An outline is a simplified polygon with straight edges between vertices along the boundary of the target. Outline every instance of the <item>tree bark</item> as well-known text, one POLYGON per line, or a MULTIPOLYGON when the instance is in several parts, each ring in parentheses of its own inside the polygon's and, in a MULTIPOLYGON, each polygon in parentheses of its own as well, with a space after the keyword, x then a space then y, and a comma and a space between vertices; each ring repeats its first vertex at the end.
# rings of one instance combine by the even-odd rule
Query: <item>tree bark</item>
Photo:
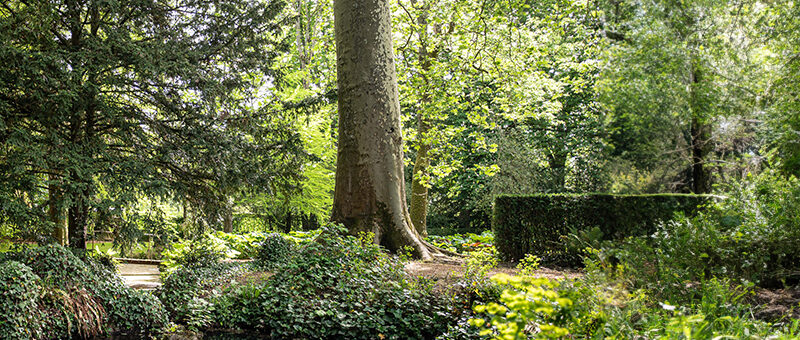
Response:
POLYGON ((86 249, 88 212, 88 206, 85 201, 85 198, 79 198, 75 204, 69 208, 68 234, 69 238, 69 246, 73 248, 86 249))
POLYGON ((701 95, 703 78, 701 72, 696 65, 692 65, 691 81, 692 81, 690 98, 692 115, 690 125, 692 160, 692 189, 695 194, 704 194, 710 192, 710 178, 708 170, 704 165, 708 152, 708 143, 711 137, 711 128, 703 118, 706 113, 704 107, 704 100, 701 95))
POLYGON ((228 233, 233 233, 233 219, 234 199, 230 196, 226 196, 225 201, 222 208, 223 209, 222 214, 223 232, 228 233))
POLYGON ((339 130, 338 153, 332 220, 344 224, 353 235, 362 232, 374 232, 374 242, 382 245, 391 251, 397 251, 409 245, 417 258, 433 259, 434 249, 425 243, 413 227, 406 203, 399 101, 391 35, 391 14, 388 0, 334 0, 334 17, 337 57, 339 130))
POLYGON ((232 223, 233 222, 232 209, 231 207, 226 207, 223 217, 223 232, 227 233, 231 233, 233 232, 233 228, 232 223))
MULTIPOLYGON (((431 148, 430 144, 424 141, 419 141, 418 147, 412 175, 412 186, 410 204, 410 212, 411 220, 416 230, 421 237, 427 237, 427 224, 426 219, 428 211, 428 187, 424 181, 427 175, 430 162, 428 154, 431 148)), ((423 117, 420 117, 418 130, 418 134, 425 134, 428 130, 428 126, 423 117)))
POLYGON ((292 210, 288 209, 286 213, 285 218, 283 225, 283 230, 281 230, 285 233, 289 233, 291 231, 293 222, 293 217, 292 210))
POLYGON ((54 226, 52 233, 55 242, 63 247, 68 245, 66 217, 63 209, 59 206, 62 196, 61 189, 54 183, 51 182, 55 180, 55 176, 51 175, 50 178, 51 183, 48 186, 48 213, 50 221, 53 222, 54 226))
POLYGON ((412 182, 410 205, 410 212, 411 220, 416 230, 421 237, 427 237, 427 223, 426 219, 428 211, 428 185, 424 182, 428 172, 428 168, 430 164, 429 153, 431 146, 427 138, 430 127, 426 114, 426 108, 431 103, 430 90, 430 86, 427 73, 430 69, 431 64, 427 47, 428 11, 427 5, 423 6, 417 19, 419 40, 418 55, 422 76, 424 83, 423 93, 421 97, 421 107, 418 120, 417 141, 417 151, 414 166, 412 173, 412 182))

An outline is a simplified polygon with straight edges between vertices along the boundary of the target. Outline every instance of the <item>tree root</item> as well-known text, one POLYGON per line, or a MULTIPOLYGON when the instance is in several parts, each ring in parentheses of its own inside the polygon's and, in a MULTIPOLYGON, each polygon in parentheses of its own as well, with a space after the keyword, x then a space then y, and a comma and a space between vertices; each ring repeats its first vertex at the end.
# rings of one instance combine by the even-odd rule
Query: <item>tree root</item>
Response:
POLYGON ((424 240, 420 240, 422 243, 431 254, 433 258, 428 261, 438 263, 452 264, 459 265, 463 263, 464 255, 435 246, 424 240))

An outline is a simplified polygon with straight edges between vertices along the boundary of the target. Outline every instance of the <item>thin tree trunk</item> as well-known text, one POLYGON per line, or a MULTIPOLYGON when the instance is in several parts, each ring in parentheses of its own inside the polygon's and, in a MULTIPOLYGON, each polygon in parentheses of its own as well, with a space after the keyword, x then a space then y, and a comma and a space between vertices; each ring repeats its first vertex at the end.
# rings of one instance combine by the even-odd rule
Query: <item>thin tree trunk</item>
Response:
POLYGON ((388 0, 334 0, 334 16, 337 56, 339 130, 338 153, 332 220, 344 224, 353 235, 362 232, 374 232, 374 241, 395 252, 409 245, 415 256, 424 259, 433 259, 432 249, 420 237, 414 228, 406 204, 399 102, 391 36, 391 14, 388 0))
POLYGON ((61 190, 55 183, 51 183, 56 179, 51 174, 50 179, 51 182, 48 186, 48 213, 50 221, 54 223, 52 235, 56 243, 63 246, 67 246, 68 244, 66 220, 64 210, 59 207, 59 203, 62 197, 61 190))
POLYGON ((228 196, 226 195, 224 204, 223 209, 223 232, 229 233, 233 233, 233 217, 234 201, 232 196, 228 196))
POLYGON ((703 99, 698 92, 702 91, 702 75, 699 69, 693 64, 691 78, 692 83, 690 96, 692 114, 690 130, 691 138, 692 162, 692 180, 693 192, 696 194, 702 194, 710 192, 710 178, 708 170, 704 165, 708 152, 708 143, 711 135, 710 126, 704 121, 703 117, 705 113, 703 99))
MULTIPOLYGON (((427 224, 426 219, 428 211, 428 186, 425 182, 428 172, 428 168, 430 164, 429 153, 431 146, 428 142, 423 139, 426 137, 418 137, 419 140, 416 157, 412 174, 412 178, 410 206, 410 214, 413 225, 420 236, 427 237, 427 224)), ((424 117, 420 116, 418 128, 418 136, 427 134, 429 127, 424 117)))
POLYGON ((417 20, 419 41, 418 56, 421 67, 421 74, 424 84, 423 93, 421 97, 421 109, 418 114, 417 151, 412 176, 410 211, 411 220, 416 230, 421 237, 427 236, 428 190, 428 186, 425 182, 430 164, 429 153, 431 146, 427 135, 430 129, 430 124, 426 116, 426 111, 431 101, 428 74, 431 65, 430 56, 427 49, 428 5, 423 5, 417 20))
POLYGON ((286 213, 284 222, 283 227, 283 231, 284 233, 288 233, 291 231, 293 222, 293 215, 291 209, 288 209, 286 213))
POLYGON ((86 249, 87 233, 88 209, 85 198, 79 198, 73 206, 69 208, 68 234, 69 238, 69 246, 73 248, 86 249))
POLYGON ((226 233, 232 233, 233 231, 232 223, 233 221, 232 211, 232 207, 228 206, 226 206, 223 217, 223 231, 226 233))

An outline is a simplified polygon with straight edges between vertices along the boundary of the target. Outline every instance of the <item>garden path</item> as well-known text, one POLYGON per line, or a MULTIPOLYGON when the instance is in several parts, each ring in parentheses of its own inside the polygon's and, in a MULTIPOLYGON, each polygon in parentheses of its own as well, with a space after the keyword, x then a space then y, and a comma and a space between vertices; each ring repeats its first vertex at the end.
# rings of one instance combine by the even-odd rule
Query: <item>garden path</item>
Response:
POLYGON ((134 289, 153 290, 161 286, 160 273, 157 265, 153 264, 129 263, 122 262, 117 267, 119 272, 125 282, 126 285, 134 289))
MULTIPOLYGON (((405 264, 405 269, 408 274, 412 276, 420 276, 444 283, 449 283, 454 282, 463 277, 465 272, 464 268, 460 265, 456 264, 431 262, 412 261, 405 264)), ((565 279, 563 278, 574 279, 584 275, 579 271, 568 269, 561 270, 545 268, 540 268, 535 272, 534 277, 554 279, 565 279)), ((511 275, 517 274, 519 270, 512 266, 507 264, 502 264, 497 267, 492 269, 487 274, 487 278, 496 274, 503 273, 511 275)))

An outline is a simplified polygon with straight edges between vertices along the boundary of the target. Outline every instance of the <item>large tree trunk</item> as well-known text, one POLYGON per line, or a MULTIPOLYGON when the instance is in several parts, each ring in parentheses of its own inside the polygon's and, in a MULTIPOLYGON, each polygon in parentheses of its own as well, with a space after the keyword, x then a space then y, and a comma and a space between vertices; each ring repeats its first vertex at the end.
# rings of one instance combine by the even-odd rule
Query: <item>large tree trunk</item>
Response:
POLYGON ((390 6, 388 0, 334 0, 334 15, 337 55, 339 131, 337 166, 332 219, 345 225, 351 233, 374 232, 374 241, 394 252, 410 245, 415 256, 424 259, 432 259, 433 253, 413 227, 406 204, 399 102, 391 36, 390 6))

